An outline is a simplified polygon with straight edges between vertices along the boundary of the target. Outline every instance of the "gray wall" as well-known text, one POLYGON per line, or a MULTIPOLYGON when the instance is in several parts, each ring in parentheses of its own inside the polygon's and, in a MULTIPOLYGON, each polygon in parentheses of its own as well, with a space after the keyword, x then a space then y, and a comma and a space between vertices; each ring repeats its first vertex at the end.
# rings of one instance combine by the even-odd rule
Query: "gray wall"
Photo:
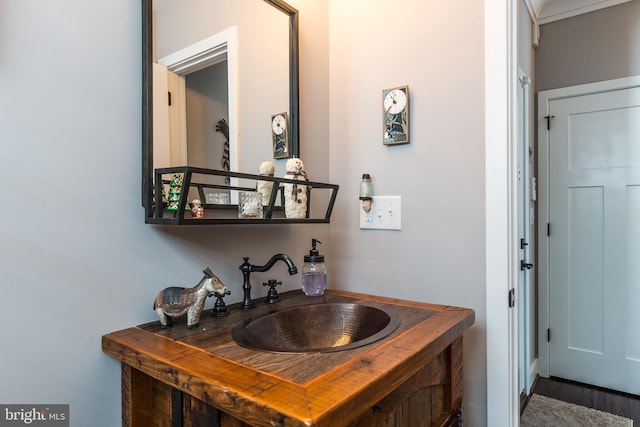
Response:
POLYGON ((330 179, 341 184, 340 195, 331 227, 332 253, 328 260, 332 284, 350 290, 394 297, 469 307, 476 311, 476 325, 465 334, 465 423, 472 427, 486 424, 485 288, 484 113, 484 35, 483 2, 474 0, 459 2, 426 2, 422 0, 395 0, 391 9, 388 0, 330 1, 330 179), (371 173, 375 195, 402 195, 402 231, 359 230, 359 180, 363 173, 371 173), (382 89, 409 84, 411 140, 409 145, 387 146, 382 145, 382 89))
POLYGON ((640 2, 632 1, 608 8, 543 25, 540 29, 541 35, 540 46, 536 52, 536 90, 539 91, 624 77, 640 74, 640 2))

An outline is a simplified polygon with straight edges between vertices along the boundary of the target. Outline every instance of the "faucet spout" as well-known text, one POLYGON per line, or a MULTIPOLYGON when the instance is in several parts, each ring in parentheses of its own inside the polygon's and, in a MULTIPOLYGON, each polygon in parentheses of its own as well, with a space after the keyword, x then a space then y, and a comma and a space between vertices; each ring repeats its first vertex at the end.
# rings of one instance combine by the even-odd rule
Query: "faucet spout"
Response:
POLYGON ((251 291, 250 272, 265 272, 271 269, 277 261, 281 261, 287 264, 289 274, 292 275, 297 274, 297 268, 289 256, 285 254, 276 254, 265 264, 261 266, 256 266, 249 263, 249 257, 243 257, 244 261, 239 268, 243 274, 243 289, 244 297, 240 308, 247 309, 255 307, 251 297, 251 291))
POLYGON ((265 272, 271 269, 274 264, 278 261, 283 261, 288 267, 288 271, 290 275, 297 274, 297 268, 289 256, 285 254, 275 254, 264 266, 252 266, 252 271, 261 272, 265 272))

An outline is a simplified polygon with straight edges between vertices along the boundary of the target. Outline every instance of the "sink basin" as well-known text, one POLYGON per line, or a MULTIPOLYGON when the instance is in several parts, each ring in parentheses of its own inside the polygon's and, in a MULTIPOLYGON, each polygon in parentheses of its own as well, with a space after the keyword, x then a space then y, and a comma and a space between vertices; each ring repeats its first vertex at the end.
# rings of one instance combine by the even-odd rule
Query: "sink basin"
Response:
POLYGON ((360 304, 340 303, 325 303, 301 306, 282 310, 246 320, 231 331, 232 337, 239 345, 256 350, 285 353, 335 352, 363 346, 379 340, 391 334, 400 324, 399 318, 389 310, 360 304))

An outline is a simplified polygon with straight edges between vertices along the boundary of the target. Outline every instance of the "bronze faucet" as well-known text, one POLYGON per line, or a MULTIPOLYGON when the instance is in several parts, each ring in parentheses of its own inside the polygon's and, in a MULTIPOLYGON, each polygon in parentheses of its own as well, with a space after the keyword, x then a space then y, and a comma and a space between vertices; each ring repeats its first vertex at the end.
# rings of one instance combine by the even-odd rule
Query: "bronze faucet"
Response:
POLYGON ((272 266, 278 261, 282 261, 287 264, 289 274, 292 275, 297 274, 297 268, 289 256, 285 254, 275 254, 264 266, 258 266, 248 263, 249 257, 243 257, 244 263, 238 268, 242 271, 244 280, 243 285, 244 298, 240 308, 247 309, 256 307, 251 298, 251 291, 250 272, 265 272, 271 269, 272 266))

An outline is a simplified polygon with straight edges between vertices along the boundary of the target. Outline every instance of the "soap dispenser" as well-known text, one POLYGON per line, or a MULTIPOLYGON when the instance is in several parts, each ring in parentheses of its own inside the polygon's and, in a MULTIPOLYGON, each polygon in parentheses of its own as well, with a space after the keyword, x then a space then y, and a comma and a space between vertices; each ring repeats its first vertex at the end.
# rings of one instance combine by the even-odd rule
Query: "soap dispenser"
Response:
POLYGON ((324 261, 324 256, 319 254, 318 250, 316 248, 316 244, 321 242, 316 239, 312 239, 312 248, 309 252, 309 255, 304 255, 304 263, 302 269, 302 289, 306 296, 320 296, 324 295, 327 285, 327 270, 324 261))

